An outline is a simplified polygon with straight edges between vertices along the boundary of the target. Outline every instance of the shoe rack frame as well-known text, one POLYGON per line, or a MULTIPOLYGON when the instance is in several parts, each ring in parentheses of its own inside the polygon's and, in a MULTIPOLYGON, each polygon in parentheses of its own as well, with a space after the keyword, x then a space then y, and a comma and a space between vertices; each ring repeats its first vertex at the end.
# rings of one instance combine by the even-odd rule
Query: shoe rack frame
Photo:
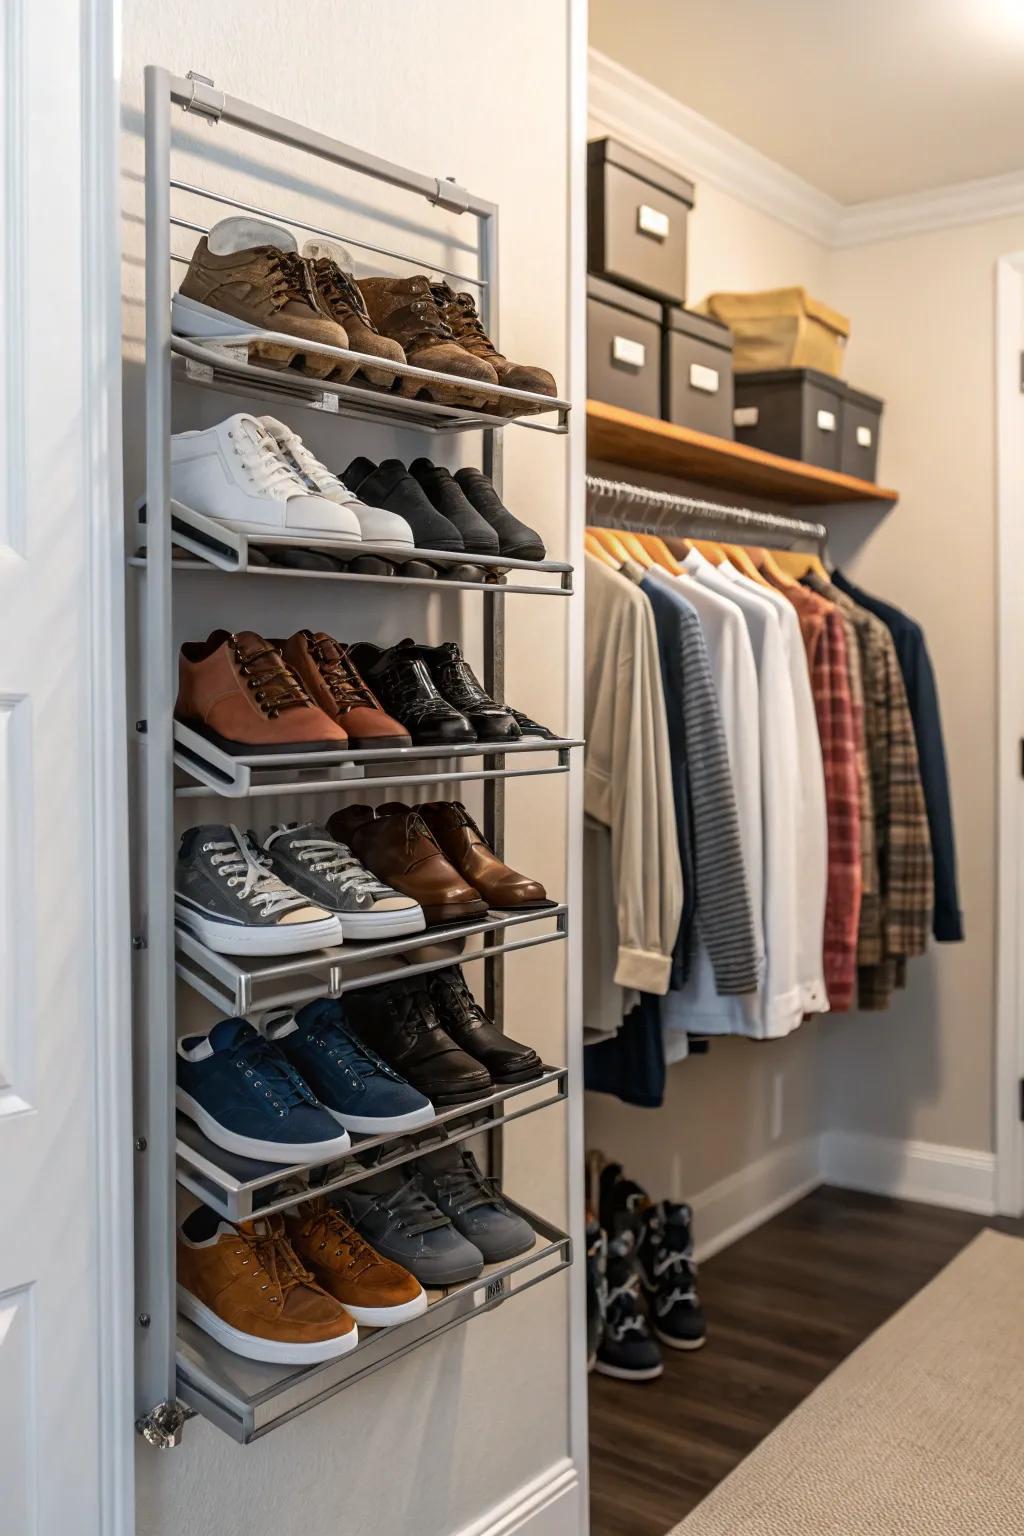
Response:
MULTIPOLYGON (((311 1185, 337 1190, 371 1172, 352 1158, 316 1168, 281 1169, 227 1155, 174 1115, 176 986, 185 984, 226 1012, 258 1013, 401 975, 422 974, 455 961, 484 963, 486 1004, 499 1025, 503 1019, 503 956, 567 936, 568 912, 563 904, 525 913, 488 913, 484 919, 403 939, 248 965, 214 953, 174 925, 174 799, 217 793, 226 803, 253 796, 482 780, 485 836, 502 853, 505 778, 567 771, 574 740, 525 740, 503 749, 482 744, 448 751, 422 748, 286 756, 272 763, 229 757, 173 721, 176 681, 172 620, 174 583, 201 572, 250 579, 377 581, 394 589, 477 590, 484 594, 484 685, 496 698, 504 697, 504 596, 513 593, 566 597, 572 594, 572 568, 564 563, 421 555, 440 569, 436 581, 396 574, 318 571, 249 564, 251 544, 327 549, 330 541, 276 535, 254 541, 170 500, 171 391, 185 387, 276 400, 326 413, 442 433, 481 431, 483 468, 501 489, 501 429, 508 425, 565 433, 569 403, 494 387, 495 409, 470 411, 252 366, 246 350, 255 333, 212 343, 171 334, 172 227, 206 234, 206 226, 171 213, 172 191, 278 220, 423 270, 421 260, 172 178, 171 112, 174 108, 316 156, 330 166, 397 188, 476 223, 476 276, 444 272, 477 289, 483 325, 497 339, 498 207, 446 179, 425 177, 222 93, 207 79, 150 66, 145 73, 146 357, 146 486, 138 533, 145 552, 128 560, 139 583, 142 653, 135 738, 139 748, 133 942, 136 953, 134 1040, 136 1187, 136 1408, 138 1433, 159 1449, 176 1445, 192 1412, 201 1412, 239 1441, 248 1442, 418 1346, 568 1266, 572 1259, 569 1236, 527 1211, 536 1235, 534 1250, 508 1263, 486 1267, 480 1279, 433 1294, 424 1317, 390 1330, 370 1330, 350 1356, 310 1369, 261 1366, 232 1356, 177 1315, 175 1283, 175 1195, 178 1182, 229 1217, 277 1211, 305 1197, 281 1182, 303 1173, 311 1185), (515 419, 494 413, 509 396, 532 413, 515 419), (447 570, 461 564, 478 567, 478 579, 446 579, 447 570)), ((547 1066, 535 1082, 500 1088, 478 1103, 443 1111, 421 1133, 360 1139, 382 1167, 397 1167, 430 1146, 487 1133, 492 1172, 501 1173, 501 1126, 567 1098, 567 1070, 547 1066)), ((398 373, 436 378, 430 371, 395 366, 398 373)))

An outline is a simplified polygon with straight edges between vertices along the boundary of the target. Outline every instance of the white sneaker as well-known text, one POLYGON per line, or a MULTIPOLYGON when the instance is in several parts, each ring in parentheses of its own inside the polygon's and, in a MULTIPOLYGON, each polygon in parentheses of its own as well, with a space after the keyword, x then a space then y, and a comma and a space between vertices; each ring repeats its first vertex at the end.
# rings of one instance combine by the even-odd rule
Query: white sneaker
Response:
POLYGON ((276 441, 256 417, 242 412, 206 430, 171 435, 171 496, 195 511, 251 534, 293 534, 333 538, 347 544, 362 542, 360 522, 352 508, 322 494, 311 492, 309 484, 279 452, 276 441))
POLYGON ((407 551, 414 547, 413 532, 405 519, 384 509, 364 505, 344 483, 314 456, 298 435, 284 424, 269 416, 262 416, 259 421, 275 441, 280 456, 291 465, 309 489, 351 510, 358 520, 363 541, 391 549, 407 551))

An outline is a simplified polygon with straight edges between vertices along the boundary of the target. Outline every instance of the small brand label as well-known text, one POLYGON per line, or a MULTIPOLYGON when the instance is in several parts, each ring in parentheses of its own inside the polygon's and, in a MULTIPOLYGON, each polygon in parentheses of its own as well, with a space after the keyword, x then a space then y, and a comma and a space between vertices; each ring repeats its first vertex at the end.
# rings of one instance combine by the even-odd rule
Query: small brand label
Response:
POLYGON ((856 441, 858 446, 865 448, 870 448, 872 443, 872 432, 869 427, 861 425, 856 428, 856 441))
POLYGON ((689 380, 692 388, 709 393, 717 393, 719 389, 719 375, 718 371, 705 365, 691 363, 689 373, 689 380))
POLYGON ((757 425, 759 420, 759 408, 755 406, 736 407, 733 413, 734 427, 753 427, 757 425))
POLYGON ((668 237, 670 230, 670 220, 667 214, 648 205, 641 204, 637 209, 637 227, 640 232, 659 241, 664 241, 668 237))
POLYGON ((612 360, 617 363, 638 369, 644 366, 646 358, 646 349, 644 344, 632 339, 621 336, 614 336, 612 344, 612 360))
POLYGON ((825 432, 834 432, 836 429, 836 418, 834 413, 823 409, 819 409, 816 418, 818 428, 825 432))
POLYGON ((311 402, 314 408, 318 409, 325 412, 337 414, 339 406, 339 397, 332 393, 324 392, 311 402))
POLYGON ((507 1293, 507 1282, 505 1277, 498 1277, 487 1283, 484 1295, 485 1304, 489 1304, 503 1298, 507 1293))

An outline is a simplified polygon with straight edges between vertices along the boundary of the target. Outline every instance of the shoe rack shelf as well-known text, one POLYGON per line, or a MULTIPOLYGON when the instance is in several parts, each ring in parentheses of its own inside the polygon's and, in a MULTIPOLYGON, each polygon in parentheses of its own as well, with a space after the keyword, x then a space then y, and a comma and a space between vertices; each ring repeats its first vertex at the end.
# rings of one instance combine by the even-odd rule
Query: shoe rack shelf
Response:
MULTIPOLYGON (((233 758, 172 720, 177 680, 172 627, 174 592, 193 577, 247 579, 270 607, 282 581, 373 582, 400 602, 409 589, 571 597, 573 568, 565 563, 386 549, 322 538, 246 535, 170 499, 171 396, 210 388, 250 403, 265 398, 337 417, 341 433, 357 420, 438 434, 480 432, 483 470, 501 487, 501 429, 509 425, 556 433, 568 431, 568 402, 490 386, 493 408, 474 411, 274 370, 249 362, 249 343, 274 338, 268 331, 211 343, 172 334, 171 273, 184 258, 171 239, 183 230, 192 245, 208 224, 172 211, 172 197, 203 198, 337 240, 417 269, 421 260, 175 179, 171 174, 171 113, 174 108, 244 131, 253 160, 265 140, 316 156, 322 165, 361 177, 360 191, 382 182, 475 224, 476 275, 432 269, 477 290, 483 325, 495 337, 498 292, 497 207, 450 182, 411 172, 217 91, 209 82, 151 67, 146 70, 146 478, 135 557, 142 639, 137 723, 136 876, 136 1426, 148 1443, 163 1448, 179 1443, 185 1419, 197 1411, 245 1444, 418 1347, 557 1273, 572 1262, 570 1237, 542 1217, 518 1208, 536 1233, 532 1250, 463 1284, 432 1294, 426 1314, 392 1329, 362 1329, 356 1350, 323 1366, 268 1366, 233 1355, 177 1313, 175 1263, 176 1190, 179 1186, 231 1220, 276 1211, 302 1198, 303 1185, 334 1191, 368 1176, 360 1155, 372 1152, 377 1168, 397 1168, 429 1148, 487 1134, 492 1172, 500 1172, 502 1127, 563 1102, 577 1089, 565 1068, 547 1065, 534 1081, 496 1088, 488 1097, 446 1110, 413 1134, 353 1138, 352 1153, 327 1165, 281 1168, 233 1156, 213 1145, 174 1108, 176 1007, 190 990, 225 1014, 251 1015, 391 979, 482 960, 487 1010, 503 1025, 504 956, 566 938, 569 913, 564 903, 526 912, 499 912, 393 941, 347 944, 308 955, 246 960, 215 953, 174 923, 175 802, 213 796, 230 801, 479 779, 483 784, 483 833, 502 855, 505 779, 567 772, 576 740, 527 738, 513 743, 233 758), (310 569, 286 563, 288 548, 336 556, 334 569, 310 569)), ((490 601, 482 607, 485 689, 503 697, 505 604, 490 601)), ((437 376, 395 365, 402 376, 437 376)))
POLYGON ((534 1247, 523 1255, 500 1264, 486 1265, 477 1278, 441 1291, 428 1291, 429 1309, 419 1318, 396 1329, 360 1330, 359 1345, 347 1355, 326 1364, 303 1368, 274 1366, 248 1360, 226 1350, 186 1320, 182 1319, 178 1362, 178 1394, 189 1410, 203 1414, 238 1442, 249 1443, 393 1361, 565 1269, 572 1262, 571 1239, 557 1227, 511 1201, 509 1205, 528 1221, 535 1233, 534 1247))
POLYGON ((224 752, 200 734, 176 721, 174 725, 174 764, 199 782, 176 787, 176 798, 198 798, 214 793, 230 798, 293 794, 329 793, 497 778, 530 777, 568 772, 570 751, 583 743, 572 739, 529 739, 494 744, 476 743, 454 746, 377 749, 353 751, 237 756, 224 752), (531 766, 505 767, 505 757, 532 759, 540 754, 555 761, 531 766), (417 764, 463 764, 480 757, 482 767, 462 770, 446 766, 415 771, 417 764), (381 769, 409 769, 413 771, 381 776, 371 770, 381 769))
POLYGON ((265 1216, 301 1202, 312 1193, 329 1194, 357 1183, 371 1174, 394 1168, 439 1146, 454 1144, 499 1127, 566 1099, 568 1072, 546 1066, 538 1077, 522 1084, 508 1085, 474 1102, 442 1110, 431 1123, 411 1133, 353 1137, 353 1151, 343 1159, 289 1167, 256 1161, 225 1151, 209 1141, 192 1121, 179 1114, 177 1124, 176 1170, 178 1181, 221 1214, 233 1221, 265 1216), (364 1167, 357 1159, 373 1151, 373 1168, 364 1167))

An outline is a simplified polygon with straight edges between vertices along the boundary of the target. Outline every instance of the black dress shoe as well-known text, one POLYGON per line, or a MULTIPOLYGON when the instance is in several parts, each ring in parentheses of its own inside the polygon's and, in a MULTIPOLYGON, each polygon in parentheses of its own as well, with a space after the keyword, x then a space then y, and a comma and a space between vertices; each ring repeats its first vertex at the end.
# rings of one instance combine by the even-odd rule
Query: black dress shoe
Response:
POLYGON ((431 974, 427 979, 429 995, 444 1031, 466 1052, 484 1065, 496 1083, 511 1084, 529 1081, 540 1076, 544 1070, 541 1059, 533 1049, 506 1036, 481 1008, 467 986, 459 965, 431 974))
POLYGON ((435 647, 417 645, 414 650, 426 665, 436 688, 445 700, 467 718, 481 743, 519 740, 521 732, 510 710, 494 701, 483 689, 462 654, 458 643, 448 642, 435 647))
POLYGON ((409 1083, 427 1096, 436 1107, 467 1103, 487 1096, 494 1089, 489 1070, 463 1050, 442 1027, 426 990, 417 977, 346 992, 345 1007, 349 1024, 356 1035, 409 1083))
POLYGON ((369 642, 361 642, 350 647, 349 656, 360 674, 370 685, 386 711, 407 728, 416 746, 470 744, 477 740, 476 732, 469 720, 443 697, 434 684, 429 670, 411 640, 385 650, 369 642))
POLYGON ((340 476, 347 487, 362 501, 370 506, 383 508, 404 518, 411 528, 417 549, 457 552, 464 550, 464 542, 456 527, 434 507, 421 485, 397 459, 386 459, 377 467, 367 457, 356 457, 340 476))
POLYGON ((425 457, 420 457, 409 464, 409 473, 417 480, 435 508, 452 522, 460 534, 468 552, 496 556, 500 554, 500 542, 495 529, 473 506, 458 483, 447 468, 435 465, 425 457))
POLYGON ((521 734, 524 739, 533 738, 554 741, 561 739, 558 735, 549 728, 537 722, 527 715, 511 707, 510 712, 520 729, 521 734))
POLYGON ((454 478, 471 504, 497 533, 501 554, 510 558, 526 560, 543 560, 547 554, 541 537, 505 508, 488 476, 476 468, 464 468, 457 471, 454 478))

